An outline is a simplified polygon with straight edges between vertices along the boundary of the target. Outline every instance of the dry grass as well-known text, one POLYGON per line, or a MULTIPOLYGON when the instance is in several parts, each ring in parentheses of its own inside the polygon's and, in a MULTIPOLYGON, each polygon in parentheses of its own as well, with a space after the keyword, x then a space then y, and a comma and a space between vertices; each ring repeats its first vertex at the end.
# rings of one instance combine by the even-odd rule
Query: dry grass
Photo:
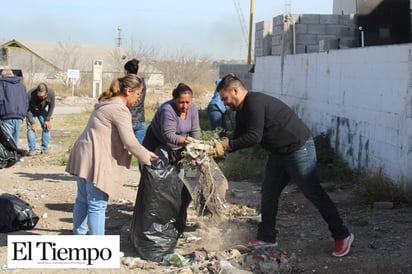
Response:
POLYGON ((412 205, 412 191, 406 189, 403 184, 395 184, 383 175, 382 169, 375 174, 361 178, 355 187, 354 192, 359 202, 367 204, 371 204, 375 202, 382 201, 387 201, 392 202, 396 205, 412 205))

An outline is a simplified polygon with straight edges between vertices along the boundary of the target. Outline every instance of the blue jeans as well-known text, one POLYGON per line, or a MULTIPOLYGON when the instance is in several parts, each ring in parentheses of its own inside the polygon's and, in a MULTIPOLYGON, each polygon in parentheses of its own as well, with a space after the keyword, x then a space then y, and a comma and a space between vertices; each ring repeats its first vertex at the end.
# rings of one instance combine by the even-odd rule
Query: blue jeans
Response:
POLYGON ((144 122, 136 122, 133 126, 133 130, 136 137, 140 144, 144 143, 143 142, 144 136, 145 135, 146 123, 144 122))
POLYGON ((227 130, 227 126, 225 116, 225 114, 221 112, 217 106, 215 105, 210 105, 209 107, 208 105, 207 111, 211 125, 213 131, 215 129, 218 127, 222 128, 223 130, 227 130))
POLYGON ((77 182, 77 195, 74 206, 73 213, 73 235, 86 235, 88 225, 89 235, 104 235, 105 231, 105 216, 108 200, 108 195, 93 185, 91 181, 78 177, 77 182))
MULTIPOLYGON (((37 117, 39 121, 42 129, 41 146, 41 150, 47 152, 50 138, 51 135, 49 130, 44 127, 45 118, 46 118, 48 112, 47 110, 43 110, 39 115, 40 116, 33 116, 34 122, 35 120, 36 123, 37 117)), ((27 123, 27 139, 28 143, 29 151, 32 152, 36 151, 36 133, 32 130, 30 126, 30 123, 27 118, 26 125, 27 123)))
POLYGON ((276 231, 275 229, 279 198, 284 188, 291 179, 295 182, 306 198, 314 204, 327 224, 333 238, 336 240, 344 239, 349 235, 349 231, 344 225, 336 207, 321 185, 317 169, 317 165, 315 143, 311 137, 300 149, 293 153, 286 155, 270 154, 266 163, 265 174, 262 189, 261 207, 262 221, 258 227, 258 238, 263 241, 276 242, 276 231))
POLYGON ((6 130, 13 140, 17 147, 18 145, 20 131, 22 123, 22 119, 6 119, 8 120, 3 120, 3 125, 6 130))

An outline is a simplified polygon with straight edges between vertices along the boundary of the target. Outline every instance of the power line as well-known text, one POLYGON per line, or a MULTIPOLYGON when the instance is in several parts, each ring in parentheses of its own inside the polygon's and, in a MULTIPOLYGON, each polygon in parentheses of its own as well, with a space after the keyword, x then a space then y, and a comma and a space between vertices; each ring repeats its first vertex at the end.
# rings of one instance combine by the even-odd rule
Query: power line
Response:
POLYGON ((237 13, 238 17, 241 27, 242 32, 245 40, 246 46, 248 42, 248 32, 247 30, 245 21, 242 10, 240 6, 240 4, 238 0, 233 0, 237 13))

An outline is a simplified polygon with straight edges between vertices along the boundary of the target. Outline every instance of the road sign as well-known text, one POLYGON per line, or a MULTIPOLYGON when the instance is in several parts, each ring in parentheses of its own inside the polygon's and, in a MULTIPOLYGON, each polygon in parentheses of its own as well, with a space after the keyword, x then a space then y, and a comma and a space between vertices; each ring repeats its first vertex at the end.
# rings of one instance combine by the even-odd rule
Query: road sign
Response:
POLYGON ((68 69, 67 73, 67 77, 70 79, 79 79, 80 77, 80 70, 70 69, 68 69))

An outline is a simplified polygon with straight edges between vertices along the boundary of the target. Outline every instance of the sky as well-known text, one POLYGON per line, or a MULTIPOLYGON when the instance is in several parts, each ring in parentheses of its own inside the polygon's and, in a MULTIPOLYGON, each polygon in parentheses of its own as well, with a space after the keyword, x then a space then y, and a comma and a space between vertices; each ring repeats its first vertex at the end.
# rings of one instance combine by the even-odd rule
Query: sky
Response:
MULTIPOLYGON (((146 0, 142 1, 120 0, 73 0, 69 1, 61 0, 20 0, 17 5, 12 1, 4 1, 1 5, 3 25, 0 29, 0 43, 6 42, 12 39, 69 43, 106 46, 117 46, 120 34, 120 45, 128 50, 140 47, 153 48, 161 55, 165 55, 182 50, 196 56, 214 59, 239 60, 247 58, 250 5, 251 1, 243 0, 209 0, 205 1, 189 0, 146 0)), ((255 23, 267 20, 282 14, 287 7, 292 13, 307 14, 332 14, 333 0, 318 0, 314 1, 304 0, 254 0, 253 17, 253 32, 255 23)))

